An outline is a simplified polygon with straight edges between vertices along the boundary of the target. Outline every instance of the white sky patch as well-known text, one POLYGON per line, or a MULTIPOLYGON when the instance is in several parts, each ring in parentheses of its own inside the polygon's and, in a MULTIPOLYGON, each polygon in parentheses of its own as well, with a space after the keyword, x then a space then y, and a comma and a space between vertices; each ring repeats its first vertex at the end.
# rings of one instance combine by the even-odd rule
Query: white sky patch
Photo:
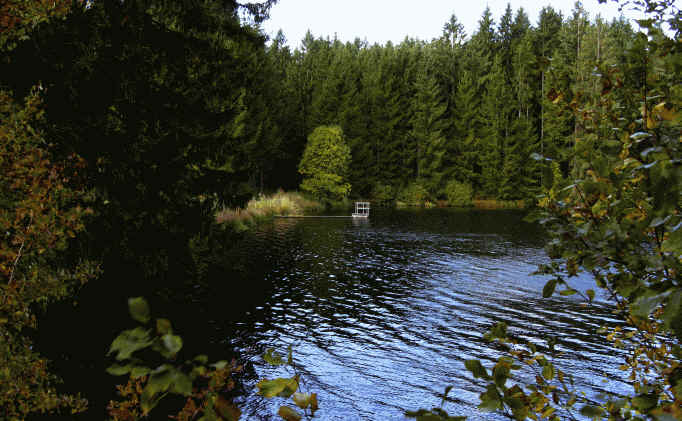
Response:
MULTIPOLYGON (((464 26, 469 37, 477 29, 479 20, 486 6, 489 6, 496 24, 504 13, 507 3, 511 4, 514 14, 519 7, 523 7, 532 25, 536 25, 541 8, 548 4, 568 17, 576 1, 571 0, 426 0, 281 0, 271 10, 271 18, 262 25, 265 32, 273 38, 279 29, 283 30, 289 46, 297 48, 309 28, 315 37, 331 38, 338 37, 342 42, 366 39, 371 44, 377 43, 383 44, 390 40, 395 44, 402 42, 406 36, 428 41, 441 35, 443 26, 453 13, 464 26)), ((609 20, 620 15, 617 5, 613 3, 599 4, 597 0, 583 0, 583 7, 593 19, 599 13, 604 19, 609 20)), ((641 14, 624 10, 624 15, 629 18, 642 18, 641 14)))

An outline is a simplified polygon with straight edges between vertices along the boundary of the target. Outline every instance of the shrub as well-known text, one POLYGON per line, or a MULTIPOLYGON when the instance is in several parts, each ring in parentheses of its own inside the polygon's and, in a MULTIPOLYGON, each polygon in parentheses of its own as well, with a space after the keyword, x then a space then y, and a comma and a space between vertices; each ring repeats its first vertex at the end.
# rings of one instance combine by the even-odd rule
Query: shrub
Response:
POLYGON ((392 203, 396 198, 396 192, 393 186, 387 184, 377 183, 374 187, 372 193, 372 199, 377 203, 381 205, 386 205, 392 203))
POLYGON ((455 180, 453 180, 448 183, 446 187, 445 192, 448 202, 450 206, 472 206, 473 204, 472 197, 473 199, 473 191, 471 185, 467 183, 463 183, 455 180))
POLYGON ((430 199, 429 194, 423 184, 419 181, 414 181, 405 187, 400 193, 398 197, 399 201, 409 206, 423 206, 426 201, 430 199))

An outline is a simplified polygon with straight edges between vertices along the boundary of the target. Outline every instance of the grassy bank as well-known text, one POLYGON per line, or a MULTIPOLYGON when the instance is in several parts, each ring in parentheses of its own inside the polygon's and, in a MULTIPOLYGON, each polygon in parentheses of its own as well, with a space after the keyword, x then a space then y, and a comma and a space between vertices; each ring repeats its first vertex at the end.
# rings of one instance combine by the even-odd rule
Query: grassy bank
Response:
POLYGON ((486 199, 473 199, 473 206, 478 209, 524 209, 527 207, 525 201, 521 200, 508 200, 486 199))
MULTIPOLYGON (((322 203, 306 197, 299 192, 289 192, 279 191, 270 195, 262 195, 249 201, 245 208, 224 208, 215 214, 216 221, 220 224, 229 224, 239 231, 269 220, 276 216, 302 216, 320 213, 324 211, 331 212, 352 209, 353 201, 345 200, 336 202, 322 203)), ((522 200, 508 201, 493 199, 475 199, 470 202, 475 209, 522 209, 526 207, 526 203, 522 200)), ((423 207, 427 208, 452 206, 446 200, 432 201, 426 200, 418 204, 399 201, 394 202, 395 207, 399 208, 408 207, 423 207)))
POLYGON ((216 221, 220 224, 232 224, 237 230, 242 230, 261 222, 268 220, 276 216, 302 216, 307 214, 318 213, 325 209, 325 206, 319 202, 307 198, 297 192, 289 192, 279 191, 271 195, 262 195, 251 200, 247 204, 246 208, 234 208, 236 209, 224 208, 215 214, 216 221))
POLYGON ((434 202, 430 201, 425 201, 418 204, 402 202, 403 201, 395 201, 395 208, 418 207, 428 208, 441 207, 472 207, 478 209, 525 209, 527 206, 526 202, 522 200, 509 200, 487 199, 473 199, 470 205, 463 206, 459 204, 454 205, 445 200, 439 200, 434 202))

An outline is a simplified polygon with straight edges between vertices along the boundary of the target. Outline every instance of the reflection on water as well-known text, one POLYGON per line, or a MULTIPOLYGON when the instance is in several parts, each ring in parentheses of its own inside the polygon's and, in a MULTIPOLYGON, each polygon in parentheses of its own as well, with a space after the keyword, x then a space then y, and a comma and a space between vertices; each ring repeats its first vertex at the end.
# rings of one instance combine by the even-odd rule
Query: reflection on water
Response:
MULTIPOLYGON (((205 307, 214 338, 237 347, 254 365, 259 376, 270 377, 285 374, 262 363, 260 357, 265 348, 294 345, 296 363, 301 369, 308 389, 318 393, 321 408, 318 415, 321 420, 401 420, 405 410, 438 405, 445 385, 455 385, 445 408, 452 413, 478 419, 495 419, 494 415, 476 411, 480 389, 464 369, 463 360, 479 357, 488 365, 499 356, 495 347, 482 340, 482 336, 494 322, 507 321, 513 334, 538 342, 558 333, 558 348, 568 353, 557 362, 560 367, 576 375, 576 385, 597 394, 603 387, 613 391, 626 390, 619 373, 613 370, 615 360, 623 360, 595 332, 600 325, 618 323, 610 317, 610 307, 602 302, 586 310, 575 300, 565 298, 541 299, 544 278, 528 276, 546 258, 542 248, 542 235, 536 227, 522 222, 522 215, 517 212, 430 210, 374 212, 370 220, 344 219, 281 219, 251 235, 223 264, 233 269, 197 288, 191 296, 205 307), (227 286, 237 283, 250 292, 233 305, 228 317, 220 300, 227 286)), ((270 419, 281 402, 265 400, 252 393, 243 399, 246 419, 270 419)), ((591 279, 578 279, 576 288, 589 288, 591 279)))

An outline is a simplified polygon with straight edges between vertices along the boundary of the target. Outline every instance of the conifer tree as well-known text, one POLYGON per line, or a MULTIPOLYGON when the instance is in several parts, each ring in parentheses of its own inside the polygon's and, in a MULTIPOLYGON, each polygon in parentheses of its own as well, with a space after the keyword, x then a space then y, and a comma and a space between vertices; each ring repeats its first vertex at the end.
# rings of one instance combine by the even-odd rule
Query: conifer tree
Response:
POLYGON ((540 71, 539 116, 540 155, 544 155, 545 143, 545 114, 547 102, 546 95, 547 91, 546 74, 551 62, 553 52, 558 47, 558 39, 557 35, 562 25, 562 16, 548 5, 541 10, 537 26, 534 32, 535 37, 534 44, 538 67, 540 71))
POLYGON ((501 56, 496 55, 490 74, 486 76, 485 89, 485 95, 482 100, 481 113, 484 122, 479 133, 479 159, 481 170, 481 185, 483 194, 489 197, 497 197, 499 190, 500 174, 504 158, 505 132, 510 101, 510 93, 506 83, 501 56))
POLYGON ((480 169, 478 149, 477 129, 480 125, 480 98, 477 94, 477 83, 471 71, 464 71, 458 83, 455 99, 456 117, 454 121, 455 135, 449 142, 448 157, 449 164, 446 170, 446 177, 470 184, 477 187, 480 185, 480 169))
POLYGON ((501 55, 502 64, 504 68, 508 78, 511 78, 512 59, 513 55, 512 50, 512 45, 514 40, 513 13, 510 3, 507 3, 506 9, 501 19, 498 27, 497 42, 499 54, 501 55))
POLYGON ((443 134, 445 123, 443 116, 446 110, 446 104, 434 77, 430 75, 424 65, 417 74, 415 82, 415 96, 413 105, 412 128, 411 136, 414 140, 415 166, 416 178, 424 181, 426 187, 431 194, 436 194, 442 186, 442 166, 445 149, 445 141, 443 134))

